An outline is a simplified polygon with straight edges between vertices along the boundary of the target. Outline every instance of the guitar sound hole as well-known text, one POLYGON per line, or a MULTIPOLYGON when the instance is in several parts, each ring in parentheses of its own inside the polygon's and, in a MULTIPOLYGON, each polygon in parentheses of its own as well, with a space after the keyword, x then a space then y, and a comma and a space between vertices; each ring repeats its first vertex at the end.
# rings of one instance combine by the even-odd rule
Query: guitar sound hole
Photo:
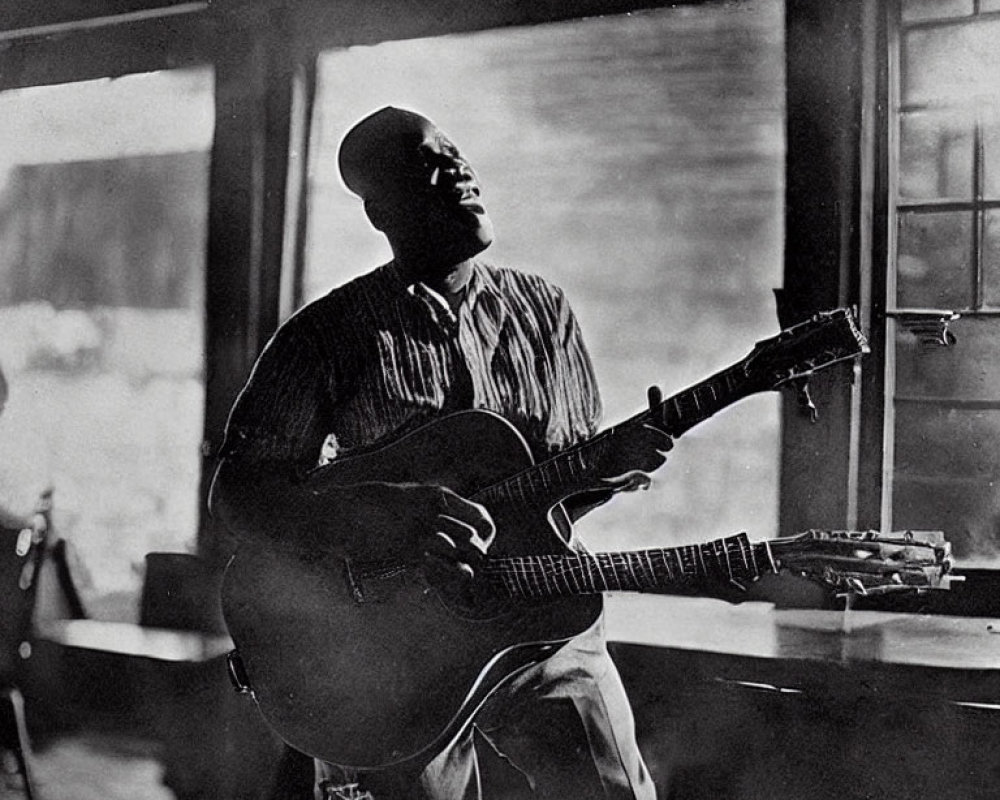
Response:
POLYGON ((510 612, 514 607, 514 601, 487 581, 475 578, 471 579, 460 577, 445 581, 438 580, 433 582, 440 598, 453 614, 469 620, 487 620, 496 618, 510 612))

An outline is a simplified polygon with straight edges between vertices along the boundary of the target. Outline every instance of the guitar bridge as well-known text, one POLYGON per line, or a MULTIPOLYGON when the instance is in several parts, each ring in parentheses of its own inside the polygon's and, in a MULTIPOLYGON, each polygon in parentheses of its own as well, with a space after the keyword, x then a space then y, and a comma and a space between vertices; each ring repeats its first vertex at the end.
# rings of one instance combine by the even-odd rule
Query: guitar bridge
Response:
POLYGON ((404 574, 408 569, 407 565, 395 562, 355 562, 345 556, 344 560, 344 578, 349 592, 354 601, 359 604, 380 601, 382 593, 374 590, 373 583, 388 580, 404 574))

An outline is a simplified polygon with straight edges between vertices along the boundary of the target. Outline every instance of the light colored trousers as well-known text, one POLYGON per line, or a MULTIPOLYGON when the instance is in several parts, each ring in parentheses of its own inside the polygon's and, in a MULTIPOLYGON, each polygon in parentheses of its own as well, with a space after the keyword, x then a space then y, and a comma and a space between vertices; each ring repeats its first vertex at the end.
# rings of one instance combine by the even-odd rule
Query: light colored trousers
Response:
MULTIPOLYGON (((583 800, 605 798, 616 800, 655 800, 656 791, 636 742, 634 719, 621 679, 607 651, 602 619, 546 661, 526 671, 496 693, 467 732, 431 762, 418 777, 394 774, 390 771, 361 774, 355 796, 383 800, 540 800, 583 800)), ((316 800, 351 796, 326 789, 347 782, 342 769, 316 761, 316 800)))

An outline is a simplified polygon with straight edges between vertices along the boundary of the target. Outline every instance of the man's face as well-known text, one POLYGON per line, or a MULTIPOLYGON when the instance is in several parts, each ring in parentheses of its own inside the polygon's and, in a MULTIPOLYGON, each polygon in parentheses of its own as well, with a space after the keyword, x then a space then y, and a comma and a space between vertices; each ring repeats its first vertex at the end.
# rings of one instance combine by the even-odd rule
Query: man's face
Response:
POLYGON ((428 120, 400 137, 398 159, 400 174, 387 177, 383 205, 390 217, 390 224, 384 230, 392 237, 406 239, 411 245, 429 247, 432 255, 460 260, 471 257, 486 248, 493 241, 493 226, 481 198, 481 189, 475 172, 448 137, 428 120))

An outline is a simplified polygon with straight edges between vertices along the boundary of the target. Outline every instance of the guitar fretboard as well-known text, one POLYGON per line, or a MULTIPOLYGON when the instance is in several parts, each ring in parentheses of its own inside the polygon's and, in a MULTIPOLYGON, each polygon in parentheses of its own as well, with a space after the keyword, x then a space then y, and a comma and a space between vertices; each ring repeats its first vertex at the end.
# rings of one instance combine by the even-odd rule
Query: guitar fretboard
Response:
POLYGON ((489 559, 484 568, 487 577, 512 597, 536 598, 597 593, 607 591, 644 591, 685 587, 704 579, 715 579, 741 586, 774 569, 764 544, 751 545, 745 533, 702 544, 675 548, 617 552, 555 554, 489 559))
POLYGON ((592 488, 594 467, 599 464, 607 448, 611 446, 616 432, 629 426, 637 426, 653 421, 673 436, 678 436, 724 408, 756 391, 741 363, 722 371, 687 389, 581 443, 477 492, 474 498, 489 506, 499 502, 536 503, 540 500, 549 507, 576 492, 592 488))

